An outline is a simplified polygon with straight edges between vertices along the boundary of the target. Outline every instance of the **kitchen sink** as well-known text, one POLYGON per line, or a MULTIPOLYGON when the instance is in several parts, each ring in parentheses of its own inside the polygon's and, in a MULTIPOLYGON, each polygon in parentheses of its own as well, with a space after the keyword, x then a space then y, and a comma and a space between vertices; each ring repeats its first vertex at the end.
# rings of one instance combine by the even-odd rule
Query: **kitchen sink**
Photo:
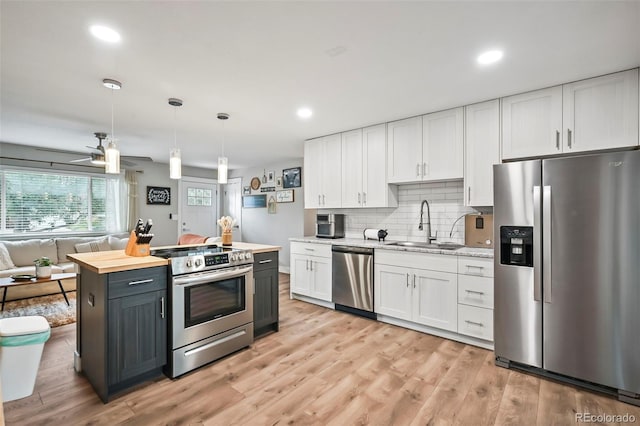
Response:
POLYGON ((432 249, 455 250, 464 247, 463 245, 455 243, 450 243, 446 242, 440 243, 413 242, 404 241, 396 242, 387 244, 389 245, 403 247, 408 247, 423 248, 432 249))

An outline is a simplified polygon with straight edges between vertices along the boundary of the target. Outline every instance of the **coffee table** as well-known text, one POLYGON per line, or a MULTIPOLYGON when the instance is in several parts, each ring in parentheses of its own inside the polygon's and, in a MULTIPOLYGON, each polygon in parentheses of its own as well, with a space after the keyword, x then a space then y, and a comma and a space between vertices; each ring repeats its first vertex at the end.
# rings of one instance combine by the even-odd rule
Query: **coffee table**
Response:
POLYGON ((1 309, 3 312, 5 303, 8 288, 16 286, 25 285, 40 284, 57 281, 57 282, 68 306, 69 305, 69 301, 62 285, 61 281, 66 279, 75 278, 77 274, 73 273, 61 273, 59 274, 53 274, 49 277, 43 278, 34 278, 29 280, 19 281, 14 281, 11 277, 4 278, 0 278, 0 286, 4 291, 2 299, 2 307, 1 309))

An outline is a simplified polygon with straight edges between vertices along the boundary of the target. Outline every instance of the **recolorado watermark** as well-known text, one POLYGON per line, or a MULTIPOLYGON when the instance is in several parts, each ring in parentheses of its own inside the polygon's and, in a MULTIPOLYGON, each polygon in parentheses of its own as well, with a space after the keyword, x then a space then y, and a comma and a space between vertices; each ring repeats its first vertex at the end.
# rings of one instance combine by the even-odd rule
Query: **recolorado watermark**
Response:
POLYGON ((636 416, 632 414, 602 414, 580 413, 575 413, 575 421, 578 423, 636 423, 636 416))

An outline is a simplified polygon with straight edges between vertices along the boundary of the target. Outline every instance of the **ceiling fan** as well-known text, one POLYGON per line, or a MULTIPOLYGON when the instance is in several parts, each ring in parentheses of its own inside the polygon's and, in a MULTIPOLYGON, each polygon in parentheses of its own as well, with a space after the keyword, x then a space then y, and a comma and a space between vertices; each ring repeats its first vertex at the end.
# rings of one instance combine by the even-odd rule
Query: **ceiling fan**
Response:
MULTIPOLYGON (((107 138, 107 134, 103 132, 95 132, 94 135, 98 140, 98 145, 94 147, 90 146, 86 146, 86 147, 95 151, 90 153, 88 157, 72 160, 68 162, 75 163, 88 161, 95 165, 101 166, 105 166, 105 148, 103 145, 103 140, 107 138)), ((133 166, 136 164, 129 161, 127 161, 121 158, 120 162, 124 165, 129 166, 133 166)))
MULTIPOLYGON (((86 147, 94 151, 89 153, 87 157, 82 158, 69 161, 71 163, 90 162, 92 166, 99 166, 104 167, 104 158, 105 148, 102 142, 107 138, 107 134, 103 132, 95 132, 94 135, 98 140, 98 146, 88 146, 86 147)), ((120 157, 121 164, 129 167, 137 165, 136 163, 126 160, 141 161, 153 161, 152 157, 142 156, 121 156, 120 157)), ((37 150, 41 151, 54 152, 73 155, 82 155, 82 152, 51 148, 38 147, 37 150)))
MULTIPOLYGON (((94 134, 98 141, 98 146, 86 146, 95 152, 90 152, 88 157, 73 160, 69 161, 70 163, 89 162, 93 165, 98 166, 104 166, 105 162, 104 161, 105 148, 102 141, 107 138, 107 134, 103 132, 95 132, 94 134)), ((140 156, 121 156, 120 159, 122 165, 129 166, 135 166, 136 163, 126 160, 153 161, 152 157, 140 156)), ((35 148, 41 151, 55 152, 74 155, 82 155, 79 152, 52 148, 35 148)))

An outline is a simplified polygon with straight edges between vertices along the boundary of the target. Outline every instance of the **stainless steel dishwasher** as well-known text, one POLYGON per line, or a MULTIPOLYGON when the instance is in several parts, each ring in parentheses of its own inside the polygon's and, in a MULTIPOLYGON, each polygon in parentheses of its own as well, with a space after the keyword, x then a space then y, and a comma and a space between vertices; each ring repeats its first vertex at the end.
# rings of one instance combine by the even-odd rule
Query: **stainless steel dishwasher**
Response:
POLYGON ((333 245, 332 250, 332 300, 335 305, 335 309, 374 319, 377 319, 374 310, 373 263, 373 249, 368 248, 333 245))

